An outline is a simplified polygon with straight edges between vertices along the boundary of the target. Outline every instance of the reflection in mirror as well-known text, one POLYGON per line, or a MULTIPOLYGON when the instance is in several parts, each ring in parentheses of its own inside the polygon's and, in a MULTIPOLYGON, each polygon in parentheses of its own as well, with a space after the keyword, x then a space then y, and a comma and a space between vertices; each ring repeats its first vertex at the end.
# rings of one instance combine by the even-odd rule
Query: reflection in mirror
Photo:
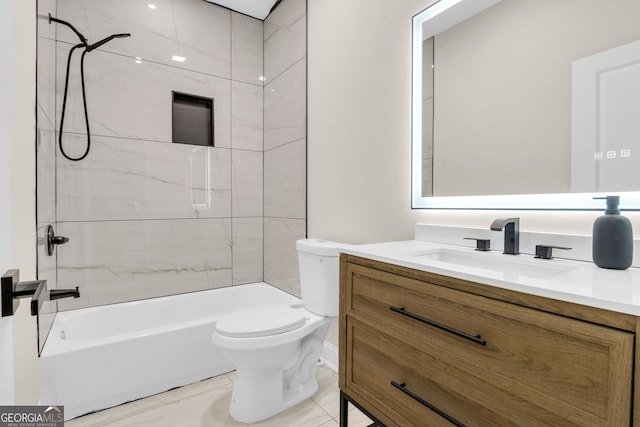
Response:
MULTIPOLYGON (((634 180, 607 156, 607 152, 616 151, 616 160, 631 165, 636 150, 625 141, 639 140, 640 132, 631 124, 621 122, 624 116, 638 117, 640 90, 634 90, 638 97, 626 98, 626 106, 615 97, 627 83, 639 81, 640 66, 627 67, 622 77, 608 79, 607 104, 593 105, 583 115, 591 114, 592 119, 580 119, 599 131, 606 130, 608 140, 624 135, 626 140, 610 150, 599 135, 592 136, 600 145, 578 141, 574 136, 576 123, 572 122, 572 65, 580 60, 640 39, 640 28, 635 17, 640 16, 640 1, 614 0, 616 5, 598 0, 502 0, 441 0, 414 17, 413 96, 413 207, 475 207, 491 200, 483 196, 491 195, 496 208, 543 208, 539 204, 544 196, 531 197, 530 194, 553 194, 573 192, 615 192, 640 190, 640 180, 634 180), (624 180, 605 179, 607 186, 585 185, 574 170, 595 171, 614 170, 624 180), (582 166, 575 167, 576 145, 581 146, 588 159, 582 159, 582 166), (465 203, 456 198, 440 196, 467 196, 465 203), (603 161, 596 163, 597 152, 603 153, 603 161), (622 104, 625 113, 617 113, 622 104)), ((595 208, 586 195, 578 197, 586 201, 575 204, 576 197, 560 196, 550 208, 595 208)), ((598 82, 594 87, 587 89, 593 98, 603 99, 598 82)))
POLYGON ((571 158, 571 192, 600 191, 631 191, 638 190, 638 171, 640 171, 640 119, 640 48, 640 40, 617 47, 574 61, 572 72, 572 135, 571 158))
POLYGON ((422 197, 428 197, 433 196, 433 98, 434 84, 433 80, 434 74, 434 57, 433 46, 434 38, 430 37, 422 42, 422 141, 422 197))

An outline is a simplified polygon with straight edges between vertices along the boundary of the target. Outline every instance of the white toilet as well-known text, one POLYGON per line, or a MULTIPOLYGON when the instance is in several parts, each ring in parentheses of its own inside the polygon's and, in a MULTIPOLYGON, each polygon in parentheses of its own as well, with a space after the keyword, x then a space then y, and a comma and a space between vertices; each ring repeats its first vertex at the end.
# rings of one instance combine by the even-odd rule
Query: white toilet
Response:
POLYGON ((336 243, 315 239, 296 241, 299 262, 302 306, 292 307, 284 304, 268 305, 241 310, 225 316, 218 321, 213 336, 213 341, 221 351, 237 368, 230 409, 230 414, 235 421, 250 423, 266 419, 312 396, 319 389, 315 378, 317 362, 321 354, 325 337, 332 321, 338 314, 339 266, 339 251, 336 243))

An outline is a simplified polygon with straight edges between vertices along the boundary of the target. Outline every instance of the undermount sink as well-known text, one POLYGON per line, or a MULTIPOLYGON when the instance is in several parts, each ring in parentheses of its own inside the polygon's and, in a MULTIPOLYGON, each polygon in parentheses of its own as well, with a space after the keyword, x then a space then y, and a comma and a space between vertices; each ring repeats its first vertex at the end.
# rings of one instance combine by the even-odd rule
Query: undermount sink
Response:
POLYGON ((439 249, 415 255, 421 259, 430 260, 455 265, 461 267, 465 267, 500 273, 507 275, 525 276, 531 278, 537 278, 541 279, 548 278, 569 272, 577 269, 577 267, 558 263, 552 260, 546 260, 536 259, 528 255, 506 255, 489 252, 476 252, 448 249, 439 249))

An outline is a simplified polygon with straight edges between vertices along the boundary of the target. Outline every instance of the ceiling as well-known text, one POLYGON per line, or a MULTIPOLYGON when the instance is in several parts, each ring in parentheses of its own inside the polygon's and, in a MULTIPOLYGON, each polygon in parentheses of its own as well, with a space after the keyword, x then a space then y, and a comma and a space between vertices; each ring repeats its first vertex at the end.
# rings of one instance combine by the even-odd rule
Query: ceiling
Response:
POLYGON ((206 0, 212 3, 220 5, 230 9, 253 17, 262 20, 266 18, 272 8, 279 0, 206 0))

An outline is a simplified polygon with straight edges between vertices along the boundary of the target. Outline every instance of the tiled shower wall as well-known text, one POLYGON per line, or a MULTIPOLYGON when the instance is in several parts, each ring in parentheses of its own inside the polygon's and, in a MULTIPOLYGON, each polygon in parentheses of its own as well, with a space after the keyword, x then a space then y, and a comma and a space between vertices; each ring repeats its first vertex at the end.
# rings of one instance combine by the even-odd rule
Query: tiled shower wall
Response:
POLYGON ((299 277, 295 241, 306 236, 306 6, 305 0, 284 0, 264 22, 264 72, 266 77, 264 111, 264 280, 296 295, 300 295, 299 277))
MULTIPOLYGON (((284 0, 273 15, 285 17, 268 31, 263 22, 199 0, 155 0, 156 10, 148 7, 149 1, 39 0, 38 105, 40 142, 38 152, 38 230, 51 222, 59 235, 70 237, 70 242, 57 248, 55 258, 39 253, 39 275, 60 287, 80 286, 81 299, 60 301, 60 309, 78 308, 265 280, 298 294, 295 239, 304 237, 305 174, 304 131, 306 113, 304 51, 293 63, 280 48, 288 46, 290 9, 298 13, 305 0, 284 0), (130 38, 116 39, 85 56, 85 77, 92 149, 86 159, 76 163, 63 158, 56 144, 59 128, 67 53, 78 40, 71 30, 61 25, 49 25, 45 15, 50 14, 71 23, 93 43, 113 33, 132 33, 130 38), (171 91, 214 98, 215 148, 171 143, 171 91), (268 251, 278 252, 273 257, 291 257, 270 267, 268 251), (266 87, 273 94, 263 98, 263 75, 267 76, 266 87), (187 58, 182 64, 170 60, 174 53, 187 58), (263 61, 263 51, 272 52, 273 60, 263 61)), ((64 150, 75 157, 83 152, 87 139, 82 108, 78 51, 72 61, 63 139, 64 150)))

